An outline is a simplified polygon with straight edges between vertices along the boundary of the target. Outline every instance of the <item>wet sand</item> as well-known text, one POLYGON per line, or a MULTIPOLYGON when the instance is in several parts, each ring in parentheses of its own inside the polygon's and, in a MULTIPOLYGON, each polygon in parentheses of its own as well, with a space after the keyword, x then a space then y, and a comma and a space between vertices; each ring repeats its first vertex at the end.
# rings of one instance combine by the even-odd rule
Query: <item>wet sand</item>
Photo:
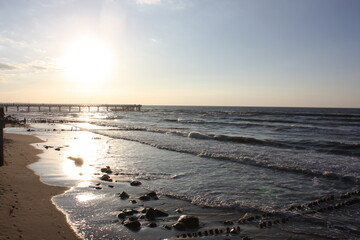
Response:
POLYGON ((29 144, 43 142, 39 139, 32 136, 4 133, 5 144, 4 149, 5 161, 5 165, 0 168, 0 239, 23 239, 27 240, 38 239, 80 239, 71 228, 67 222, 65 215, 56 208, 51 199, 54 196, 65 192, 68 188, 51 186, 43 184, 37 175, 26 166, 38 160, 37 154, 42 153, 29 144))

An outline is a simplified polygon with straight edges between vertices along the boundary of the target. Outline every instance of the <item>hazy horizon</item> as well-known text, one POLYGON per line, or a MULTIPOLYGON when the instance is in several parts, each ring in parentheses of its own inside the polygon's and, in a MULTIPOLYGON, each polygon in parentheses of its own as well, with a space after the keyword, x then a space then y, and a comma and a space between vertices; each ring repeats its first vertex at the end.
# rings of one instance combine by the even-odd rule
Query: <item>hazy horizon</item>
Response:
POLYGON ((10 104, 17 104, 21 105, 22 104, 26 105, 27 104, 32 105, 30 104, 57 105, 65 105, 63 106, 72 105, 107 105, 105 104, 112 105, 140 105, 143 107, 220 107, 227 108, 225 107, 236 108, 302 108, 306 109, 307 108, 312 109, 310 108, 319 109, 328 109, 326 108, 333 109, 360 109, 360 108, 356 107, 328 107, 310 106, 312 107, 302 106, 293 107, 289 106, 255 106, 229 105, 179 105, 157 104, 152 104, 130 103, 59 103, 61 102, 48 103, 42 102, 44 103, 34 102, 0 102, 0 105, 5 104, 3 105, 10 104))
POLYGON ((355 0, 344 1, 336 0, 271 1, 257 0, 197 0, 81 0, 77 1, 67 0, 16 0, 12 1, 0 1, 0 102, 140 104, 144 105, 290 107, 360 108, 360 14, 360 2, 355 0))

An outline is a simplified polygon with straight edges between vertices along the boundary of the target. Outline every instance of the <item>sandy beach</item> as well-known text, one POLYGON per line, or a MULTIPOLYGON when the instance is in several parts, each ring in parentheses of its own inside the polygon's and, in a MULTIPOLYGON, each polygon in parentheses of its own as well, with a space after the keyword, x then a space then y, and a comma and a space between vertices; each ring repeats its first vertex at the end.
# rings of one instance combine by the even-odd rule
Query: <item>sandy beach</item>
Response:
POLYGON ((42 142, 37 137, 13 134, 4 134, 5 144, 4 149, 5 161, 5 165, 0 168, 0 230, 0 239, 27 239, 31 240, 36 239, 80 239, 74 232, 68 224, 65 215, 58 210, 51 200, 53 196, 60 194, 67 190, 66 188, 46 185, 40 182, 39 176, 36 175, 26 166, 38 160, 37 154, 42 153, 29 144, 42 142))

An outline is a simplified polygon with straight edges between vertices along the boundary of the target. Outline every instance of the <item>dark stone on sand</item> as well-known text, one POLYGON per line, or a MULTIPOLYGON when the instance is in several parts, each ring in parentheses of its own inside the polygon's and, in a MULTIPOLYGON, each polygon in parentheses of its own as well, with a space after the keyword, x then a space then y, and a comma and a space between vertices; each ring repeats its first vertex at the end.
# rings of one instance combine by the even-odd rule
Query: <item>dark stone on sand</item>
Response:
POLYGON ((114 188, 114 186, 112 185, 108 185, 109 188, 114 188))
POLYGON ((150 199, 151 198, 145 195, 144 196, 140 196, 139 199, 143 201, 149 201, 150 199))
POLYGON ((125 219, 127 215, 123 212, 122 212, 118 214, 118 218, 123 219, 125 219))
POLYGON ((178 219, 176 224, 179 223, 183 223, 186 229, 187 228, 198 228, 199 226, 199 219, 197 217, 188 215, 183 215, 178 218, 180 219, 178 219))
POLYGON ((135 200, 131 200, 132 205, 133 204, 136 204, 138 202, 135 200))
POLYGON ((130 198, 129 197, 129 195, 125 192, 124 191, 118 196, 123 200, 130 198))
POLYGON ((98 186, 96 187, 95 188, 95 189, 100 190, 103 188, 99 186, 98 186))
POLYGON ((153 222, 151 224, 150 222, 147 226, 151 228, 153 228, 157 227, 157 224, 153 222))
POLYGON ((124 226, 125 226, 130 229, 134 231, 139 231, 141 227, 141 225, 139 221, 138 220, 132 221, 128 219, 123 222, 124 226))
POLYGON ((56 148, 53 150, 59 151, 60 151, 60 150, 59 146, 58 148, 56 148))
POLYGON ((139 181, 134 181, 130 182, 130 185, 133 186, 137 186, 141 185, 141 182, 139 181))

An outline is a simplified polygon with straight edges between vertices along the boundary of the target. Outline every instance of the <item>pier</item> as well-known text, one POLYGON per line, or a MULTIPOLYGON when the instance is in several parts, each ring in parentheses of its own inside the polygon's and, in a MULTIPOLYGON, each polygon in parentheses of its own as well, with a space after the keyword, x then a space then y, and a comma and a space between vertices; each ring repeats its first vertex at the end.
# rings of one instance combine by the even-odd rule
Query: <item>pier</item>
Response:
POLYGON ((0 108, 4 108, 4 112, 89 112, 112 111, 141 111, 142 105, 130 104, 126 105, 122 104, 40 104, 18 103, 0 103, 0 108))

